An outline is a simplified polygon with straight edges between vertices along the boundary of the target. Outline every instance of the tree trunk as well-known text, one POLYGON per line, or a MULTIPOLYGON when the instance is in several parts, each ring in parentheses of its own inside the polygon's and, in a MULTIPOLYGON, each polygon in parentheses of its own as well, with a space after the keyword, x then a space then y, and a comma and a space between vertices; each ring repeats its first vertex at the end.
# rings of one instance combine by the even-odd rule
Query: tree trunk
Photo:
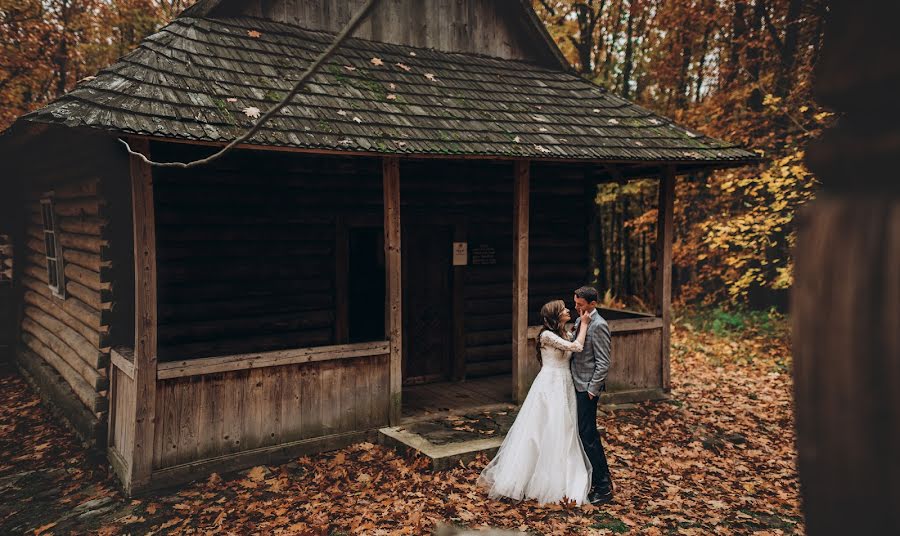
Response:
POLYGON ((786 22, 786 26, 781 54, 781 60, 779 66, 776 83, 776 95, 783 97, 789 93, 791 88, 791 83, 795 70, 796 59, 801 23, 800 18, 803 7, 803 0, 789 0, 786 22))
POLYGON ((629 10, 626 29, 626 46, 623 70, 622 87, 622 97, 628 99, 630 95, 630 90, 631 76, 633 68, 633 24, 634 14, 638 6, 636 0, 630 0, 629 10))

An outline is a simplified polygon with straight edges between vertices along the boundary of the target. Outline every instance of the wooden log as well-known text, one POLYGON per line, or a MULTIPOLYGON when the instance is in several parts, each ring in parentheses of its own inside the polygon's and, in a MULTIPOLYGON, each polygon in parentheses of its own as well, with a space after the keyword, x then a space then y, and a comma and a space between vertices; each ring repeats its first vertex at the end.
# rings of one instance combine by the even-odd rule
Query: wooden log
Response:
POLYGON ((234 336, 243 333, 264 334, 288 331, 294 332, 310 329, 332 327, 334 318, 334 312, 330 310, 304 312, 293 312, 285 314, 243 317, 192 322, 179 322, 174 324, 160 325, 158 331, 159 340, 166 344, 175 343, 179 341, 191 341, 214 338, 224 336, 234 336))
POLYGON ((108 246, 108 242, 95 235, 81 234, 62 232, 58 232, 59 243, 65 248, 77 249, 86 252, 100 254, 102 247, 108 246))
POLYGON ((112 286, 111 282, 102 282, 100 273, 88 269, 74 264, 66 264, 64 270, 67 280, 74 281, 92 290, 101 294, 111 292, 112 286))
POLYGON ((67 363, 72 370, 76 371, 79 376, 97 392, 104 390, 108 385, 105 377, 79 357, 77 353, 61 339, 28 316, 24 316, 22 322, 22 330, 39 341, 61 359, 67 363))
POLYGON ((384 246, 385 250, 387 306, 386 317, 390 343, 390 424, 396 426, 400 422, 402 406, 402 343, 403 337, 402 320, 402 283, 401 228, 400 170, 399 159, 395 157, 385 157, 382 161, 384 208, 384 246))
POLYGON ((101 341, 101 337, 99 331, 86 324, 78 318, 67 311, 66 309, 55 304, 49 299, 49 293, 44 295, 29 288, 24 294, 24 302, 41 310, 57 319, 76 331, 80 334, 93 346, 102 352, 101 341))
POLYGON ((23 331, 22 335, 23 341, 28 348, 56 370, 63 378, 78 398, 89 410, 95 412, 105 410, 107 406, 104 397, 98 393, 96 389, 81 377, 75 369, 62 359, 52 350, 31 334, 23 331))
POLYGON ((75 297, 70 296, 63 300, 53 298, 46 281, 46 271, 36 270, 44 275, 44 281, 34 276, 35 270, 30 267, 25 269, 28 276, 23 278, 23 286, 49 300, 64 311, 77 319, 86 326, 98 332, 101 336, 108 333, 108 321, 106 317, 107 311, 98 311, 75 297))
POLYGON ((99 292, 91 289, 75 281, 66 281, 66 293, 77 298, 96 310, 102 311, 110 309, 112 304, 102 298, 106 297, 99 292))
POLYGON ((54 212, 59 216, 99 216, 100 212, 101 200, 95 197, 86 197, 82 198, 75 198, 59 200, 54 203, 54 212))
POLYGON ((236 338, 228 338, 222 337, 209 340, 160 346, 160 360, 165 361, 211 357, 225 355, 235 352, 244 353, 292 348, 300 346, 307 347, 327 345, 333 343, 333 330, 329 327, 319 329, 297 332, 290 332, 275 334, 257 335, 253 336, 249 335, 236 338))
POLYGON ((54 188, 53 193, 54 197, 58 199, 85 198, 95 197, 97 196, 100 179, 96 177, 63 185, 54 188))
POLYGON ((58 224, 59 230, 65 232, 79 234, 83 234, 95 236, 100 236, 104 228, 107 223, 107 219, 92 217, 87 217, 83 218, 77 217, 60 217, 58 224))
POLYGON ((100 255, 71 249, 63 248, 63 258, 67 265, 75 265, 99 274, 103 268, 108 268, 112 265, 107 261, 102 263, 100 255))
POLYGON ((94 345, 78 332, 53 316, 32 305, 25 307, 26 316, 57 337, 76 353, 87 366, 96 371, 104 370, 108 362, 108 356, 103 354, 98 347, 94 345))
POLYGON ((676 179, 674 166, 666 166, 662 171, 659 187, 657 231, 657 273, 656 280, 657 314, 662 320, 662 353, 660 361, 663 389, 667 391, 671 389, 670 370, 671 289, 672 279, 672 261, 674 201, 676 179))
POLYGON ((514 229, 513 250, 514 268, 512 290, 512 388, 513 400, 520 404, 524 401, 533 378, 526 377, 528 370, 527 332, 528 322, 529 234, 530 169, 530 160, 516 160, 514 164, 514 197, 513 209, 514 229))

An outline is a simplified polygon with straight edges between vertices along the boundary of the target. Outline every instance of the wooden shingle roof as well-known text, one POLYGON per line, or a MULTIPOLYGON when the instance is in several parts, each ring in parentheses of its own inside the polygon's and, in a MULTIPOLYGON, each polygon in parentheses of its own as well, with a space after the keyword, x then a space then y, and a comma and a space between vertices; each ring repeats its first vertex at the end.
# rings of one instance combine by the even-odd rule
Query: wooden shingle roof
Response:
MULTIPOLYGON (((681 127, 571 73, 521 62, 430 50, 350 38, 292 102, 251 140, 251 145, 418 155, 434 154, 648 162, 667 161, 727 166, 756 160, 755 155, 739 147, 681 127)), ((22 121, 98 129, 118 133, 218 143, 231 141, 255 121, 242 111, 250 107, 264 111, 282 98, 313 59, 335 36, 257 18, 195 18, 188 13, 144 40, 138 48, 51 104, 23 117, 22 121)))

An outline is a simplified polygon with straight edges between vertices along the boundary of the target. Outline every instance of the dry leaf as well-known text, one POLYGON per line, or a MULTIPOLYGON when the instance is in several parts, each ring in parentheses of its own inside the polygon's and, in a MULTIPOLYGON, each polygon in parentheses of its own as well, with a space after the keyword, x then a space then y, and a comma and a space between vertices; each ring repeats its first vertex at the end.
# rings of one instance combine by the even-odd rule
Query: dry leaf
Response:
POLYGON ((424 76, 429 80, 433 82, 437 80, 434 74, 432 73, 425 73, 424 76))
POLYGON ((227 102, 232 103, 239 101, 237 100, 239 99, 232 97, 230 97, 226 99, 227 102))
POLYGON ((388 94, 386 97, 387 100, 395 100, 397 99, 397 95, 393 94, 388 94))
POLYGON ((401 69, 402 69, 407 72, 410 72, 411 70, 412 69, 408 66, 402 63, 396 63, 395 65, 401 69))
POLYGON ((47 530, 53 527, 57 524, 57 522, 53 522, 45 525, 43 525, 35 529, 34 530, 34 535, 37 536, 44 533, 47 530))
POLYGON ((521 137, 519 136, 515 136, 513 139, 514 142, 516 143, 520 143, 521 141, 521 137))
POLYGON ((252 38, 257 38, 261 37, 261 33, 259 31, 253 30, 247 30, 247 35, 252 38))
POLYGON ((260 117, 260 110, 256 107, 252 106, 242 109, 243 112, 247 117, 255 119, 260 117))
POLYGON ((382 66, 384 65, 383 60, 377 57, 373 57, 370 61, 373 65, 378 66, 382 66))
POLYGON ((417 53, 412 51, 408 53, 410 54, 409 55, 414 57, 417 56, 417 53))
POLYGON ((351 119, 355 122, 361 125, 362 121, 359 117, 355 116, 351 119))
POLYGON ((338 110, 337 113, 338 115, 345 116, 347 115, 347 113, 346 111, 341 109, 342 110, 338 110))
POLYGON ((265 478, 267 471, 265 467, 261 466, 255 466, 248 472, 247 477, 256 482, 261 482, 265 478))
POLYGON ((352 72, 353 71, 357 70, 356 67, 355 67, 351 65, 344 65, 344 68, 347 70, 352 72))

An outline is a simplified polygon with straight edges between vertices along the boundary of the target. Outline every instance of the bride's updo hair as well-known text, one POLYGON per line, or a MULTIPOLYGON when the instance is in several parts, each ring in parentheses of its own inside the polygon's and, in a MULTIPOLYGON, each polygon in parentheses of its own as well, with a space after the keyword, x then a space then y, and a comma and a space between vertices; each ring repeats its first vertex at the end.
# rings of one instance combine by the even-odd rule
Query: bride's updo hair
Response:
POLYGON ((538 361, 541 362, 541 337, 544 331, 550 331, 564 339, 566 338, 565 330, 565 326, 561 321, 561 316, 566 307, 563 300, 554 300, 545 304, 541 309, 540 313, 542 321, 542 328, 536 339, 537 357, 538 361))

